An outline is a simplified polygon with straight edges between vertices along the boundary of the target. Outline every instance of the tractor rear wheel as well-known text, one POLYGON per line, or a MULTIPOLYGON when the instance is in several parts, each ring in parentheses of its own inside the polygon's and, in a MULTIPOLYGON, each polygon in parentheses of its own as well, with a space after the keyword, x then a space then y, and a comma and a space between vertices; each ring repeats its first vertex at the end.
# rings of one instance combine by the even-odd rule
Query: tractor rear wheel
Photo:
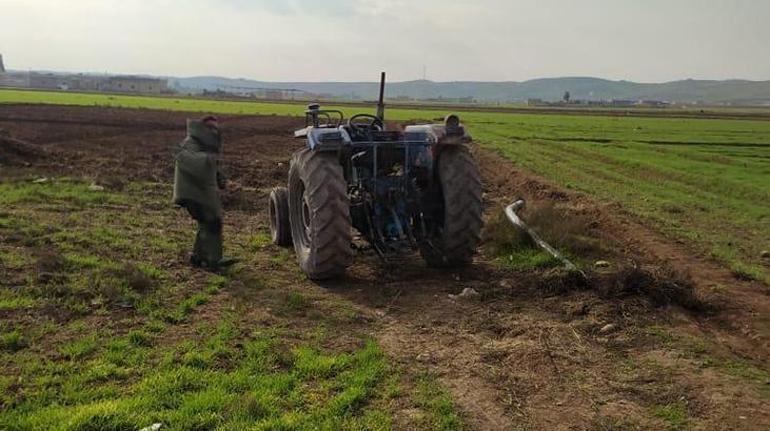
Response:
POLYGON ((292 245, 292 240, 289 216, 288 189, 285 187, 276 187, 271 190, 269 197, 269 218, 271 239, 274 244, 285 247, 292 245))
POLYGON ((351 242, 352 238, 350 213, 346 182, 336 153, 317 152, 306 148, 295 153, 289 171, 289 217, 293 242, 299 265, 311 280, 319 280, 331 278, 342 274, 350 263, 352 256, 351 242))
POLYGON ((439 153, 437 161, 437 198, 439 202, 428 223, 429 237, 420 247, 421 254, 429 266, 438 267, 462 266, 470 263, 481 239, 483 205, 482 200, 482 185, 479 171, 468 149, 463 146, 447 146, 439 153))

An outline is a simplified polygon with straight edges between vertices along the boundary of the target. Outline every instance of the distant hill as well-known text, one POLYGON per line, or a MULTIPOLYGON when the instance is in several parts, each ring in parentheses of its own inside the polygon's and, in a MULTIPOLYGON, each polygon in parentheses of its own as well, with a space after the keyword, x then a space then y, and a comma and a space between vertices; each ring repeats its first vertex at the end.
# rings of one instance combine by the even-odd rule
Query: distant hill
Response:
MULTIPOLYGON (((407 97, 418 99, 454 99, 471 98, 483 102, 522 102, 528 99, 541 99, 547 101, 559 101, 565 91, 569 91, 572 99, 593 100, 655 100, 685 103, 696 103, 770 104, 770 81, 726 80, 721 81, 707 80, 685 80, 662 83, 638 83, 626 81, 616 81, 587 77, 565 77, 529 80, 522 82, 478 82, 470 81, 436 82, 424 80, 389 82, 386 91, 388 98, 407 97)), ((170 86, 191 91, 225 91, 276 90, 292 90, 341 99, 371 100, 376 98, 378 90, 377 82, 272 82, 203 76, 186 78, 170 78, 170 86)))

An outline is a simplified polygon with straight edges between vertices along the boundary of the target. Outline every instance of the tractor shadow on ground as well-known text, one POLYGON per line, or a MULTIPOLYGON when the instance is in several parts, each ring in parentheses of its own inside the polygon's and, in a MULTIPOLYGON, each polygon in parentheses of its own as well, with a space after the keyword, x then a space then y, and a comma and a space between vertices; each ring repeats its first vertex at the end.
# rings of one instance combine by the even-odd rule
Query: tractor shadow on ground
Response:
POLYGON ((417 254, 406 256, 397 262, 384 262, 375 255, 359 255, 342 278, 315 284, 338 296, 359 305, 388 313, 398 310, 405 312, 420 312, 448 301, 471 303, 481 307, 496 307, 507 304, 563 314, 575 301, 590 303, 604 310, 602 314, 611 315, 629 313, 641 317, 648 313, 664 310, 667 306, 675 306, 695 317, 714 317, 719 308, 697 295, 691 280, 686 276, 659 268, 626 267, 604 272, 589 272, 586 278, 555 268, 524 271, 505 270, 479 258, 471 265, 460 268, 429 268, 417 254), (471 301, 455 297, 467 288, 473 289, 471 301))
POLYGON ((354 264, 348 270, 344 276, 338 279, 314 282, 315 284, 340 297, 366 307, 375 309, 408 308, 412 306, 423 306, 427 303, 434 303, 461 292, 466 288, 471 288, 478 292, 480 297, 487 298, 493 291, 498 279, 506 275, 482 261, 475 262, 471 265, 460 268, 429 268, 418 254, 409 254, 396 261, 386 262, 371 253, 356 256, 354 264))

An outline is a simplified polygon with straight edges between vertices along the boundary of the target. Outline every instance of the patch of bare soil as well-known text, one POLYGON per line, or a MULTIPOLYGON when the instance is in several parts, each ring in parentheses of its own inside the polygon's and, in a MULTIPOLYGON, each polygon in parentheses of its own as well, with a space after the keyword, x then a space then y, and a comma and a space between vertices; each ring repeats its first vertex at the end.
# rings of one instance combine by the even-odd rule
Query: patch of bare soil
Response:
MULTIPOLYGON (((38 160, 33 164, 37 171, 49 171, 63 175, 86 176, 105 183, 135 181, 170 181, 173 177, 173 156, 176 146, 184 137, 186 118, 195 118, 201 114, 176 112, 103 108, 20 105, 0 105, 0 128, 14 138, 44 150, 57 151, 56 159, 38 160)), ((287 138, 287 131, 299 126, 302 121, 294 118, 271 116, 253 117, 221 116, 229 178, 238 185, 242 183, 248 188, 261 187, 282 173, 279 162, 288 160, 287 155, 299 144, 287 138)))
POLYGON ((42 147, 12 138, 9 133, 4 130, 0 129, 0 166, 29 166, 40 161, 49 155, 42 147))
MULTIPOLYGON (((626 215, 621 208, 563 189, 523 170, 492 152, 478 148, 474 152, 484 176, 488 220, 516 197, 527 198, 535 227, 553 236, 563 232, 563 246, 611 263, 610 268, 590 272, 587 280, 576 280, 556 269, 517 271, 501 268, 482 253, 471 267, 447 271, 426 268, 417 255, 387 266, 369 253, 360 255, 345 278, 322 285, 299 282, 318 302, 345 302, 359 311, 357 323, 330 329, 343 334, 352 328, 370 333, 410 377, 431 372, 448 388, 470 429, 588 430, 593 429, 664 429, 671 425, 660 412, 678 408, 693 429, 766 429, 770 424, 770 403, 762 376, 769 366, 770 301, 762 286, 734 279, 729 271, 626 215), (573 227, 534 223, 538 219, 577 221, 573 227), (449 297, 471 287, 479 294, 470 298, 449 297), (716 285, 728 286, 726 293, 713 290, 716 285), (575 242, 578 233, 586 237, 575 242)), ((18 170, 23 174, 85 177, 117 188, 131 181, 170 182, 173 174, 173 149, 184 136, 184 120, 193 114, 109 108, 0 105, 0 126, 14 138, 58 154, 55 158, 32 158, 18 170)), ((291 131, 302 124, 300 119, 270 116, 225 116, 220 119, 225 138, 225 165, 231 181, 223 198, 226 205, 226 240, 241 243, 268 223, 263 206, 268 188, 285 183, 290 155, 304 144, 291 138, 291 131)), ((242 325, 262 324, 269 318, 257 308, 243 315, 242 325)), ((297 275, 265 269, 265 276, 295 280, 297 275)))

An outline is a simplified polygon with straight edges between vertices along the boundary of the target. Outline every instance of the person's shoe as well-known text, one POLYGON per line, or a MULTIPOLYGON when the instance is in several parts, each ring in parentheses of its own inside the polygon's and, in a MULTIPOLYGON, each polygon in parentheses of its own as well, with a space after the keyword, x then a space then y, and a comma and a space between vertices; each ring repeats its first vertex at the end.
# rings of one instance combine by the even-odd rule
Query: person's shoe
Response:
POLYGON ((193 254, 189 256, 189 261, 190 265, 196 268, 199 268, 203 266, 203 263, 199 257, 193 254))
POLYGON ((217 273, 224 270, 228 268, 239 261, 239 259, 233 258, 224 258, 216 262, 200 261, 200 267, 208 271, 212 272, 217 273))
POLYGON ((229 258, 225 257, 220 260, 217 264, 218 267, 222 268, 226 268, 231 266, 234 264, 239 262, 239 259, 235 258, 229 258))

